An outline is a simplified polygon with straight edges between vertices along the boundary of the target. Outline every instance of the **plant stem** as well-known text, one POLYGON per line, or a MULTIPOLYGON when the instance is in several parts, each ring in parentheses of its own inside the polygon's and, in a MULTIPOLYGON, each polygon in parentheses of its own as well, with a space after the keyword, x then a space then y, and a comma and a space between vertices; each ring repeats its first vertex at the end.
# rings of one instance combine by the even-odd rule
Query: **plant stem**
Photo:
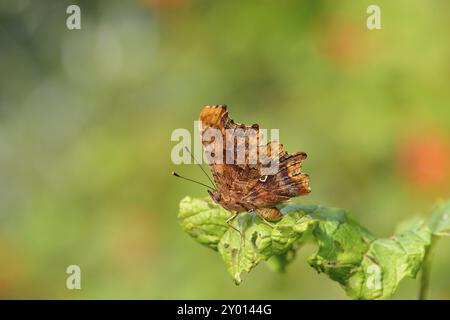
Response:
POLYGON ((420 300, 426 300, 428 296, 429 290, 429 285, 432 261, 434 248, 437 241, 437 237, 433 235, 431 238, 431 242, 429 247, 426 250, 423 264, 422 268, 420 284, 419 299, 420 300))

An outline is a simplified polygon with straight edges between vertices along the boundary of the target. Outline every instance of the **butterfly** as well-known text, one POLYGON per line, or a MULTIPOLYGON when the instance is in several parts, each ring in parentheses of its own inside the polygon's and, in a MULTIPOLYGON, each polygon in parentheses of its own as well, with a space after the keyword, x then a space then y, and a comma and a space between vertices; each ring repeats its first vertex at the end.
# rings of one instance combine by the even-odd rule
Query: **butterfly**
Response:
POLYGON ((255 124, 251 126, 236 123, 229 117, 226 105, 216 105, 212 106, 205 106, 202 110, 199 117, 199 129, 202 136, 202 142, 205 152, 215 139, 205 139, 206 134, 212 130, 223 135, 222 150, 215 150, 215 153, 219 152, 223 161, 208 161, 214 181, 215 189, 208 192, 213 201, 230 211, 234 213, 227 222, 231 222, 240 212, 254 211, 265 220, 273 221, 279 219, 283 216, 276 206, 286 202, 292 198, 310 193, 309 176, 301 171, 302 161, 308 156, 303 152, 290 154, 283 150, 283 145, 273 140, 264 145, 258 145, 261 140, 259 125, 255 124), (267 163, 260 161, 250 161, 249 150, 245 149, 252 138, 257 140, 257 155, 261 155, 266 149, 267 159, 276 161, 276 170, 271 174, 262 174, 267 163), (225 161, 227 156, 236 155, 243 147, 245 156, 241 162, 231 162, 225 161), (245 136, 246 132, 256 132, 256 136, 245 136), (245 144, 235 145, 239 138, 245 144))

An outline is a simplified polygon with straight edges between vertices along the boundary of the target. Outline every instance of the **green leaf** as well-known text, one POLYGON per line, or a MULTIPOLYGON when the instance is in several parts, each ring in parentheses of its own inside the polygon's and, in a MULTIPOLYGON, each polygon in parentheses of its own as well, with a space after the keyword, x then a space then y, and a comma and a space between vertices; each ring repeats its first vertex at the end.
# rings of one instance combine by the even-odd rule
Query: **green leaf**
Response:
POLYGON ((283 273, 286 271, 287 265, 295 259, 297 250, 300 246, 300 242, 299 242, 292 244, 292 247, 282 254, 278 255, 275 255, 271 257, 266 261, 266 265, 273 271, 283 273))
POLYGON ((345 210, 313 205, 288 205, 280 207, 284 217, 276 223, 268 223, 253 213, 242 213, 233 221, 233 225, 240 233, 227 225, 226 221, 232 214, 208 200, 193 199, 188 197, 181 201, 179 217, 182 228, 190 235, 202 244, 219 251, 229 272, 236 284, 242 283, 241 275, 244 271, 248 272, 263 260, 270 268, 277 271, 284 271, 289 263, 294 259, 296 250, 306 241, 315 241, 319 250, 308 259, 309 264, 320 273, 324 273, 343 287, 350 298, 357 299, 386 299, 391 297, 404 277, 415 277, 420 269, 433 239, 440 235, 449 235, 449 216, 450 200, 436 208, 428 222, 417 219, 404 224, 398 233, 388 239, 378 239, 353 219, 345 210))
POLYGON ((225 220, 229 217, 229 212, 221 207, 216 205, 211 202, 200 199, 194 199, 190 197, 185 197, 180 203, 178 219, 184 231, 185 231, 198 242, 215 250, 217 250, 217 246, 224 234, 229 228, 225 220))
MULTIPOLYGON (((286 258, 288 253, 299 240, 301 240, 302 236, 315 221, 306 216, 294 212, 285 216, 276 224, 270 225, 255 214, 247 213, 240 214, 236 219, 233 225, 236 229, 241 230, 241 234, 231 228, 225 233, 220 242, 218 248, 221 255, 226 264, 228 272, 231 274, 236 284, 241 284, 241 275, 243 271, 249 272, 254 267, 261 261, 265 261, 272 257, 286 258)), ((283 263, 285 264, 289 261, 285 259, 283 263)), ((284 266, 279 267, 284 269, 284 266)))
POLYGON ((433 233, 433 235, 440 236, 450 236, 450 201, 446 201, 448 202, 443 202, 435 208, 429 221, 428 225, 433 233))
MULTIPOLYGON (((338 250, 338 260, 332 262, 336 264, 338 270, 334 270, 334 266, 324 268, 329 258, 320 254, 323 250, 320 241, 318 253, 312 257, 312 262, 321 262, 312 265, 317 270, 321 270, 328 274, 332 279, 339 282, 352 299, 383 299, 390 298, 394 293, 400 281, 406 276, 415 277, 424 258, 426 249, 430 244, 430 231, 424 227, 408 230, 401 234, 388 239, 377 239, 369 243, 353 238, 355 245, 355 249, 348 247, 338 250)), ((333 234, 318 235, 318 239, 329 236, 340 243, 333 234)), ((351 229, 354 227, 348 224, 347 229, 351 229)), ((341 233, 347 234, 347 230, 341 233)), ((344 228, 342 224, 339 229, 344 228)))
MULTIPOLYGON (((227 225, 226 220, 232 215, 213 202, 187 197, 181 200, 179 218, 182 228, 190 235, 202 244, 219 251, 229 272, 236 284, 240 284, 242 271, 248 272, 260 262, 276 257, 280 258, 278 268, 283 270, 289 261, 288 256, 306 231, 316 222, 310 217, 294 211, 287 214, 275 224, 269 224, 253 213, 242 213, 233 221, 233 225, 240 233, 227 225)), ((272 267, 274 262, 272 259, 272 267)))

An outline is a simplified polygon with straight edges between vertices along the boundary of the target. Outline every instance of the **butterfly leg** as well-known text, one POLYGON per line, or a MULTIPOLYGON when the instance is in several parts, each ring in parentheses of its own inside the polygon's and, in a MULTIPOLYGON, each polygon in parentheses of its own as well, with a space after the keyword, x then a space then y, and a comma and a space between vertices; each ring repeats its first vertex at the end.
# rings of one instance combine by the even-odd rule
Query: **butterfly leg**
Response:
POLYGON ((271 227, 271 228, 275 228, 275 225, 266 220, 264 217, 261 217, 261 218, 263 222, 264 223, 271 227))
POLYGON ((265 219, 262 215, 258 214, 258 210, 252 209, 251 209, 247 211, 249 212, 247 213, 252 213, 257 212, 255 213, 259 215, 258 216, 262 219, 263 223, 267 224, 268 225, 273 228, 276 226, 274 225, 265 219))
POLYGON ((243 233, 232 225, 233 220, 238 216, 239 212, 234 212, 232 216, 226 220, 226 222, 229 226, 240 234, 241 238, 242 240, 243 238, 243 233))

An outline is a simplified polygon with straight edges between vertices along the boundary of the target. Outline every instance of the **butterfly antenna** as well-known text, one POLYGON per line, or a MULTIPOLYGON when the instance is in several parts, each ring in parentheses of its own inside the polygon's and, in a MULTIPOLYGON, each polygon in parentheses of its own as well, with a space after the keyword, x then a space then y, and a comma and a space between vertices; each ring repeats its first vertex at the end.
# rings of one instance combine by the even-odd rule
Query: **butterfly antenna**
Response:
POLYGON ((215 189, 210 186, 195 180, 184 177, 180 175, 175 172, 172 172, 172 176, 173 175, 176 177, 189 181, 193 182, 208 188, 214 191, 215 189))
POLYGON ((201 165, 199 161, 197 161, 197 160, 191 152, 187 146, 185 146, 185 148, 190 155, 195 164, 197 164, 199 167, 207 177, 210 182, 211 182, 215 189, 217 189, 217 188, 215 184, 211 178, 204 169, 201 165))

